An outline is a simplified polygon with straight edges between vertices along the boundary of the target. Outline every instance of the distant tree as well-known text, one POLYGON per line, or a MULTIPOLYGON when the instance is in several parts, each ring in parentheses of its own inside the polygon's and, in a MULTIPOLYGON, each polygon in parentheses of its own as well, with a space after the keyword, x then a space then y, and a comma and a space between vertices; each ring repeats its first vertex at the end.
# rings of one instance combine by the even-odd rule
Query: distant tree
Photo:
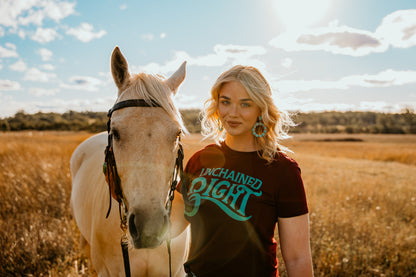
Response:
MULTIPOLYGON (((351 112, 319 112, 303 113, 299 112, 293 114, 293 119, 297 125, 291 129, 291 132, 298 133, 371 133, 376 134, 381 133, 412 134, 416 134, 416 115, 414 109, 406 108, 400 113, 351 112)), ((40 112, 33 114, 27 114, 23 111, 18 111, 14 116, 0 119, 0 131, 37 130, 65 130, 97 132, 105 131, 107 120, 106 112, 81 112, 69 111, 62 114, 54 113, 46 113, 40 112)), ((201 132, 200 109, 187 109, 180 111, 186 127, 192 133, 197 133, 201 132)))

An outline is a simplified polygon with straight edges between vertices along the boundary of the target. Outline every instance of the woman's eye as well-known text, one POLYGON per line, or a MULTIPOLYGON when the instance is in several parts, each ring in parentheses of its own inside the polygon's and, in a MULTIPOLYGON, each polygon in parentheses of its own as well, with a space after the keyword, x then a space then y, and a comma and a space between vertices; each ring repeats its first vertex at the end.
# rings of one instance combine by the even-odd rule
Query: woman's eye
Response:
POLYGON ((252 106, 248 103, 242 103, 241 106, 244 107, 250 107, 252 106))
POLYGON ((228 105, 230 102, 227 100, 222 100, 220 103, 224 105, 228 105))

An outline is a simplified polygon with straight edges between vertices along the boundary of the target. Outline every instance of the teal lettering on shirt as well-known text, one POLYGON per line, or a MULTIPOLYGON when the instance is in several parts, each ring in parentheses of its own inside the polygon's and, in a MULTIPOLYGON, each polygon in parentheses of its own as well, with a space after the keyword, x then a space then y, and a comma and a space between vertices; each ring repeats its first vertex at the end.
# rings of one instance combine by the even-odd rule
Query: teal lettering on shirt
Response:
POLYGON ((188 193, 188 198, 192 203, 192 211, 185 210, 185 214, 190 217, 195 215, 198 211, 202 200, 208 200, 215 204, 230 217, 239 221, 245 221, 251 218, 251 215, 246 215, 246 210, 248 199, 252 196, 260 197, 263 193, 259 190, 262 184, 262 181, 247 175, 227 169, 219 168, 203 168, 199 177, 195 178, 191 184, 188 193))

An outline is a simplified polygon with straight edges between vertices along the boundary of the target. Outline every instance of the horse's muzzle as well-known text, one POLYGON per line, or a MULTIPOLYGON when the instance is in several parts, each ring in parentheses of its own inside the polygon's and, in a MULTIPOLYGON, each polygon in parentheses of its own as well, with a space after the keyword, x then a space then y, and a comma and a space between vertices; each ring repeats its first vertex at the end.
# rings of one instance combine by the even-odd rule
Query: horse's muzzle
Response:
POLYGON ((161 244, 165 239, 167 233, 168 227, 169 219, 165 211, 163 210, 152 215, 149 215, 143 212, 136 211, 130 214, 128 222, 128 227, 132 240, 133 246, 136 248, 155 248, 161 245, 161 244))

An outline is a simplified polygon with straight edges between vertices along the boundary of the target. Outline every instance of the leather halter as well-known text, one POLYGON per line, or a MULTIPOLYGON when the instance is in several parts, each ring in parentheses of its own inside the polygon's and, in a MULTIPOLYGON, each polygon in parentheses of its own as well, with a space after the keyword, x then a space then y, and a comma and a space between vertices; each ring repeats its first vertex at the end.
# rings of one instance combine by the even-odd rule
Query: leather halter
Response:
POLYGON ((108 142, 107 146, 105 150, 105 161, 103 165, 103 171, 105 175, 109 188, 110 195, 109 200, 109 208, 107 212, 106 218, 108 218, 111 208, 112 196, 120 205, 124 205, 125 211, 129 208, 125 205, 123 193, 121 187, 121 181, 118 174, 117 169, 116 163, 113 150, 113 136, 114 135, 110 134, 111 128, 111 116, 114 111, 128 107, 161 107, 159 104, 151 100, 137 99, 131 99, 116 103, 107 113, 108 120, 107 122, 108 142))
MULTIPOLYGON (((113 112, 117 110, 129 107, 161 107, 158 103, 152 100, 136 99, 131 99, 116 103, 108 112, 107 116, 108 118, 107 125, 108 139, 108 143, 105 150, 105 160, 103 166, 103 171, 105 175, 106 181, 109 187, 109 206, 106 217, 108 219, 111 209, 112 196, 119 204, 119 210, 121 225, 120 226, 123 232, 121 240, 121 245, 123 254, 123 258, 126 276, 130 276, 130 269, 128 253, 127 226, 127 220, 126 215, 128 208, 124 200, 123 192, 121 186, 121 181, 118 174, 113 149, 113 135, 110 134, 111 128, 111 117, 113 112), (122 213, 122 206, 124 210, 122 213)), ((172 181, 168 195, 168 200, 165 208, 167 209, 169 218, 169 229, 170 227, 170 218, 174 196, 179 176, 183 177, 183 162, 184 154, 179 134, 178 138, 179 142, 178 152, 172 177, 172 181)), ((169 273, 171 277, 171 268, 170 229, 169 232, 169 236, 167 240, 167 245, 169 257, 169 273)))

